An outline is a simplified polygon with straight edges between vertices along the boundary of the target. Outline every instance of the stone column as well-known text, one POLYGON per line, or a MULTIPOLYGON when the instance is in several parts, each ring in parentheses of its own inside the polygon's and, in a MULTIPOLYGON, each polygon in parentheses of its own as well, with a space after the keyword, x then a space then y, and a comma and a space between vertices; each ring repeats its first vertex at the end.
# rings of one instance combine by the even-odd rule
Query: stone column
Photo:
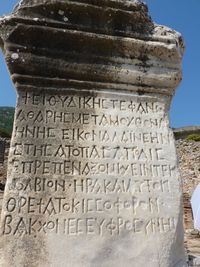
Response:
POLYGON ((137 267, 141 266, 156 267, 186 267, 183 240, 181 181, 178 169, 173 134, 169 127, 168 112, 170 103, 175 90, 181 79, 181 60, 184 48, 180 34, 168 28, 154 24, 149 16, 146 5, 140 1, 88 0, 66 1, 22 0, 10 16, 2 18, 0 24, 1 45, 18 95, 13 134, 9 159, 8 176, 1 219, 2 266, 27 267, 137 267))

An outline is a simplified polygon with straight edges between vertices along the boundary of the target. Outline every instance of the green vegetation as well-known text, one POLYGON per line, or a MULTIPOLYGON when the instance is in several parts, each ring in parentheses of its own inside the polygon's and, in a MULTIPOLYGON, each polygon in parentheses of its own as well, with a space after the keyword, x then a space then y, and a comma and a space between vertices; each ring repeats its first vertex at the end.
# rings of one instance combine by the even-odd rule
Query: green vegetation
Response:
POLYGON ((187 136, 186 139, 187 140, 200 141, 200 135, 198 134, 191 134, 187 136))
POLYGON ((11 136, 12 135, 3 129, 0 129, 0 137, 6 138, 10 138, 11 136))
POLYGON ((0 107, 0 136, 3 137, 10 137, 12 133, 14 117, 15 108, 11 107, 0 107))

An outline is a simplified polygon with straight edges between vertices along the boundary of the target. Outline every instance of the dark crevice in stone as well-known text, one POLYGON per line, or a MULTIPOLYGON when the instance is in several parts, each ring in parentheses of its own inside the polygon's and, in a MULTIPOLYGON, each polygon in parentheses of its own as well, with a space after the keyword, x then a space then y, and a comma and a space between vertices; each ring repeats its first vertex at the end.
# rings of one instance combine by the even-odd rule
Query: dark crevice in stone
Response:
POLYGON ((4 191, 5 187, 5 184, 4 184, 0 182, 0 191, 4 191))

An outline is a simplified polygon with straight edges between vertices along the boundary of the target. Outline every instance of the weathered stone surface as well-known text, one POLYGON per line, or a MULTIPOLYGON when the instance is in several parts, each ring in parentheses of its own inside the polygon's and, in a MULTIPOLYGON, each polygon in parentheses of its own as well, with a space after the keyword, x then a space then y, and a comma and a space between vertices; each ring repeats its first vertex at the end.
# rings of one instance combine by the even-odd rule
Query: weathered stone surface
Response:
POLYGON ((14 81, 18 89, 51 88, 64 88, 69 87, 87 89, 115 89, 148 92, 157 92, 172 95, 175 87, 179 83, 181 76, 180 64, 183 47, 180 35, 168 28, 161 26, 153 25, 148 15, 146 6, 136 1, 49 1, 42 0, 38 1, 22 1, 13 15, 2 19, 1 36, 4 41, 3 49, 14 81))
MULTIPOLYGON (((199 182, 200 184, 200 167, 199 169, 200 161, 200 142, 191 141, 185 140, 176 140, 176 146, 178 154, 180 170, 181 172, 181 177, 183 180, 183 195, 184 211, 185 245, 187 252, 187 254, 190 260, 191 265, 188 266, 193 266, 194 260, 200 256, 200 236, 199 231, 194 230, 194 225, 192 215, 191 205, 190 202, 192 193, 199 182)), ((6 139, 6 145, 7 149, 6 150, 4 164, 0 166, 0 212, 2 208, 2 203, 4 187, 6 176, 7 165, 8 149, 10 145, 10 139, 6 139)), ((181 136, 174 135, 179 139, 182 136, 188 136, 188 130, 186 127, 186 133, 184 132, 184 128, 181 128, 181 136)), ((172 131, 176 133, 180 132, 179 129, 175 129, 172 131)), ((193 134, 192 130, 189 134, 193 134)), ((196 127, 195 130, 196 133, 196 127)))
POLYGON ((135 266, 144 266, 148 263, 148 267, 186 267, 183 244, 183 236, 181 190, 174 140, 169 125, 167 114, 172 95, 181 78, 181 62, 183 47, 181 35, 165 27, 154 25, 148 15, 146 5, 138 1, 91 1, 46 1, 21 1, 13 14, 1 20, 1 42, 5 57, 18 93, 18 97, 13 134, 9 158, 8 175, 1 219, 2 266, 58 267, 63 266, 135 266))

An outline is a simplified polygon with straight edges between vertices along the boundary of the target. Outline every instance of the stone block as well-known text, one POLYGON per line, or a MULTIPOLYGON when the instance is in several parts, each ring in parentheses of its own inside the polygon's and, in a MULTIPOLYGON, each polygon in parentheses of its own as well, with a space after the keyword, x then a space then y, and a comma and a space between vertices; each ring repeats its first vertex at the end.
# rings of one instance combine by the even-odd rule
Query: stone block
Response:
POLYGON ((182 39, 180 34, 168 28, 154 24, 149 17, 147 6, 139 1, 84 0, 74 1, 66 1, 24 0, 19 3, 12 15, 2 19, 0 23, 1 44, 18 96, 8 167, 8 175, 1 218, 2 266, 29 267, 115 267, 136 267, 140 266, 157 267, 187 267, 184 253, 182 212, 182 194, 173 134, 169 127, 168 112, 170 103, 175 90, 181 79, 181 60, 184 49, 182 39))

